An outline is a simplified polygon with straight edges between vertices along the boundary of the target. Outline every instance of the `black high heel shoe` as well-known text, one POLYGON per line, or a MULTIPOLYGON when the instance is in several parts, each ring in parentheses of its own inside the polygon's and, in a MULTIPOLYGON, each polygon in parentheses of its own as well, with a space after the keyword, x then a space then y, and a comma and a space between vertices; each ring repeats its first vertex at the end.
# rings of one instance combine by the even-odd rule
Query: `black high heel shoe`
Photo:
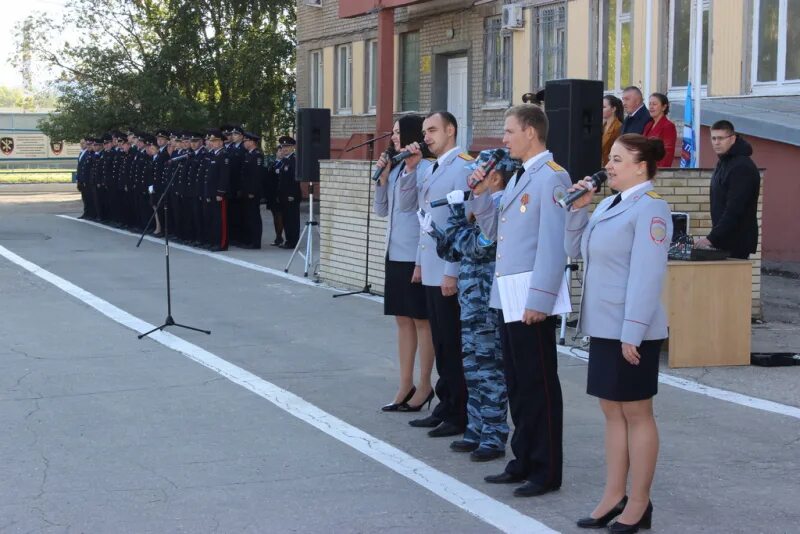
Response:
POLYGON ((624 496, 619 503, 608 512, 599 518, 593 518, 590 516, 577 520, 577 526, 581 528, 594 529, 598 529, 606 527, 610 521, 622 513, 627 502, 627 496, 624 496))
POLYGON ((645 512, 637 523, 630 525, 622 523, 618 521, 613 524, 609 527, 609 532, 617 534, 632 534, 638 532, 640 528, 643 529, 651 529, 653 508, 652 502, 649 502, 645 512))
POLYGON ((404 405, 412 398, 416 391, 416 387, 412 386, 411 390, 410 390, 400 403, 393 403, 385 405, 380 409, 385 412, 390 412, 399 411, 399 408, 404 405))
POLYGON ((398 407, 398 411, 405 412, 420 412, 423 406, 428 405, 428 408, 430 408, 431 403, 434 398, 435 394, 434 390, 432 390, 427 397, 420 405, 416 406, 410 406, 407 402, 403 403, 398 407))

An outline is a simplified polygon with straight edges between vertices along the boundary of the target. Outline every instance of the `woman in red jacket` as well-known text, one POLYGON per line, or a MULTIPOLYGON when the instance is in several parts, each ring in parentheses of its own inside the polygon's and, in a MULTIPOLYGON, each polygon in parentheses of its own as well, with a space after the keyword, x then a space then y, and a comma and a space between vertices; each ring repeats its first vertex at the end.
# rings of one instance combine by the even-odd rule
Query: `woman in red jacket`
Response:
POLYGON ((665 151, 665 156, 657 163, 657 167, 662 168, 667 168, 672 167, 675 157, 675 151, 677 135, 675 124, 667 118, 669 111, 669 101, 667 96, 661 93, 653 93, 649 98, 648 109, 652 119, 645 127, 643 134, 645 137, 661 139, 664 145, 665 151))

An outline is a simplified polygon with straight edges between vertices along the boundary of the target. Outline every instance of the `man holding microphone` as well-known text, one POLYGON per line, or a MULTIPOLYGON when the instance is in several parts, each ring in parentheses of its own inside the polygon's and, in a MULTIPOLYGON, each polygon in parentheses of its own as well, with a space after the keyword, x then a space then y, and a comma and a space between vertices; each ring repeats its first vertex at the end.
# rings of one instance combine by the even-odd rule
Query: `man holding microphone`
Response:
MULTIPOLYGON (((487 238, 497 242, 496 273, 489 306, 502 310, 499 285, 503 276, 526 275, 525 307, 520 320, 511 321, 501 313, 500 328, 510 409, 515 430, 510 442, 515 458, 508 463, 503 473, 484 478, 489 483, 524 483, 513 491, 515 496, 526 497, 541 495, 560 488, 562 480, 562 443, 563 409, 561 388, 557 372, 556 325, 552 313, 566 264, 566 256, 563 246, 566 212, 556 203, 571 185, 568 173, 556 163, 545 145, 549 122, 542 109, 534 104, 522 104, 506 111, 503 141, 512 157, 524 163, 502 193, 497 193, 499 202, 496 224, 480 224, 487 238)), ((470 179, 471 184, 483 180, 485 173, 479 167, 470 179)), ((476 190, 483 198, 485 185, 479 183, 476 190)))

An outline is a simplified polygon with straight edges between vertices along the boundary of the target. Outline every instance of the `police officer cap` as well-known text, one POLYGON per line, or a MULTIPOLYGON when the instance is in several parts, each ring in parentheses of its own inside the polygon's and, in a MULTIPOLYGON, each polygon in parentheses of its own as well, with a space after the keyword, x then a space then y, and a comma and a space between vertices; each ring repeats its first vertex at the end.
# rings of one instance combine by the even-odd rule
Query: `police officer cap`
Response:
POLYGON ((229 133, 234 134, 243 134, 245 133, 242 127, 240 126, 232 126, 229 133))
POLYGON ((113 139, 113 137, 111 133, 107 133, 102 136, 101 140, 103 143, 107 143, 112 141, 113 139))
POLYGON ((294 146, 297 144, 296 143, 295 139, 290 136, 281 136, 278 141, 281 146, 294 146))
POLYGON ((202 133, 196 132, 189 132, 189 139, 192 141, 198 141, 203 140, 204 137, 202 133))
POLYGON ((116 131, 112 133, 114 140, 123 141, 127 141, 127 135, 124 133, 120 131, 116 131))
POLYGON ((169 131, 165 129, 158 129, 155 135, 157 137, 161 137, 167 139, 169 139, 170 135, 169 131))
POLYGON ((208 129, 206 133, 206 139, 209 140, 213 140, 217 139, 222 140, 223 138, 224 132, 220 129, 215 129, 208 129))
POLYGON ((229 134, 234 127, 234 126, 229 124, 225 124, 219 127, 219 129, 223 135, 225 135, 229 134))
POLYGON ((243 136, 244 136, 245 139, 253 141, 257 143, 259 143, 261 139, 261 137, 251 132, 244 132, 243 136))
POLYGON ((156 144, 156 136, 149 134, 145 133, 140 134, 140 138, 145 144, 146 145, 152 145, 156 144))
POLYGON ((191 140, 192 136, 191 132, 187 131, 184 131, 180 133, 180 140, 183 141, 187 141, 191 140))

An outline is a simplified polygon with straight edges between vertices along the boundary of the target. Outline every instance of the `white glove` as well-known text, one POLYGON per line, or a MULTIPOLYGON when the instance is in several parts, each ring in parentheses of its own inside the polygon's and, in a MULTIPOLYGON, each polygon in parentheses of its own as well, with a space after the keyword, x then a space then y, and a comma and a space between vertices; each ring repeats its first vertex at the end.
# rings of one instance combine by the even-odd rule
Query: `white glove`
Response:
POLYGON ((430 233, 433 230, 432 217, 430 213, 425 213, 423 214, 422 210, 418 210, 417 215, 419 222, 421 230, 426 233, 430 233))
POLYGON ((448 204, 452 205, 457 204, 464 204, 464 191, 459 189, 449 192, 446 197, 448 201, 448 204))
POLYGON ((151 195, 152 194, 154 193, 154 189, 153 185, 149 185, 148 187, 148 191, 151 195))

